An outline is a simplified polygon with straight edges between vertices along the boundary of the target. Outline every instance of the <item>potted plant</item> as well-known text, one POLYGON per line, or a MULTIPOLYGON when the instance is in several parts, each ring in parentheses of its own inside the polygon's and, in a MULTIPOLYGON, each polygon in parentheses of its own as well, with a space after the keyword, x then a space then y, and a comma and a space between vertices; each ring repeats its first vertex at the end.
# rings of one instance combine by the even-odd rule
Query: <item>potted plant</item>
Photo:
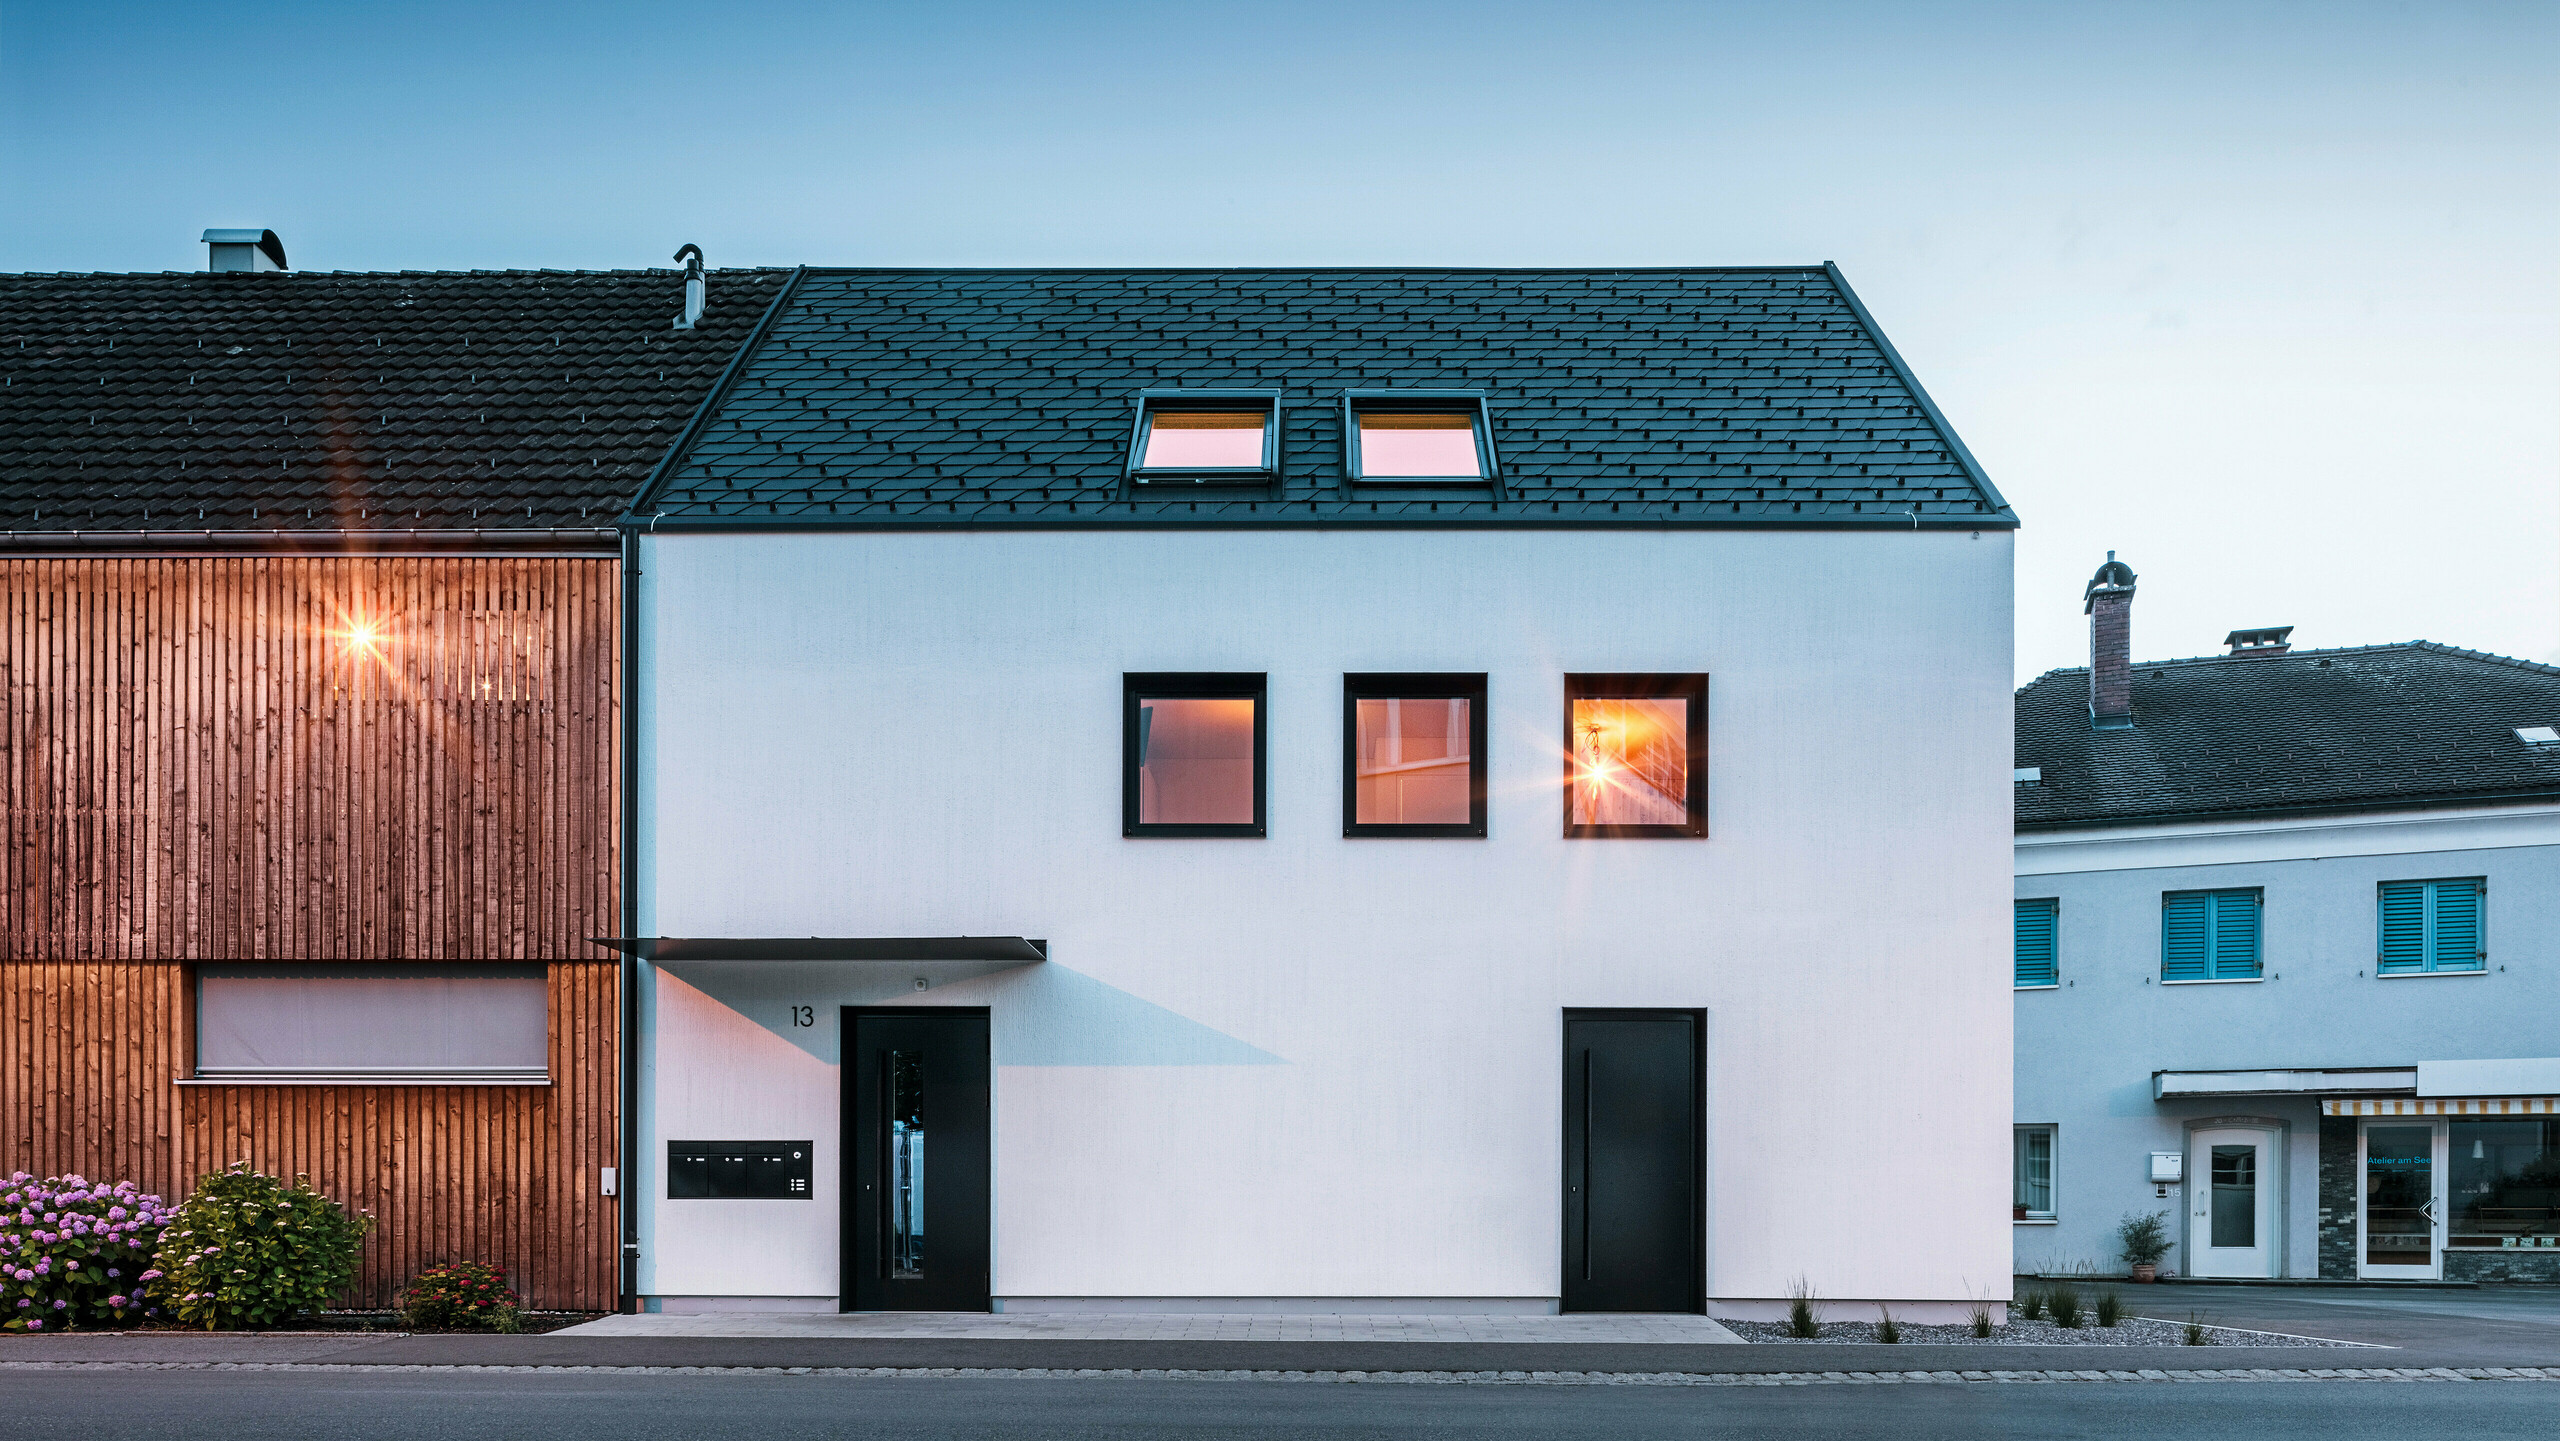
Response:
POLYGON ((2024 1221, 2027 1217, 2027 1206, 2023 1203, 2013 1203, 2013 1221, 2024 1221))
POLYGON ((2119 1245, 2129 1266, 2131 1280, 2138 1283, 2151 1283, 2157 1281, 2157 1264, 2171 1247, 2167 1226, 2168 1212, 2161 1211, 2140 1215, 2129 1214, 2120 1222, 2118 1230, 2119 1245))

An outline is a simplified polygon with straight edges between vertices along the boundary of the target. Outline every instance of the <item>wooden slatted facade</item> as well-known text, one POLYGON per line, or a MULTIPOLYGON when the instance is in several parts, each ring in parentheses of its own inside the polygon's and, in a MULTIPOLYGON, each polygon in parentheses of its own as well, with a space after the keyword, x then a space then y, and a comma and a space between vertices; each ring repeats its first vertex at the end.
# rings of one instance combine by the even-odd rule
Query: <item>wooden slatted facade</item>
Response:
POLYGON ((503 1263, 533 1306, 607 1310, 615 1304, 617 1217, 598 1168, 617 1165, 618 965, 585 938, 613 932, 617 916, 617 563, 608 557, 261 557, 0 560, 0 745, 5 745, 0 910, 0 1168, 130 1179, 168 1195, 233 1159, 312 1176, 328 1193, 381 1219, 354 1304, 383 1304, 419 1266, 448 1257, 503 1263), (549 962, 549 1086, 193 1084, 192 961, 530 960, 549 962))

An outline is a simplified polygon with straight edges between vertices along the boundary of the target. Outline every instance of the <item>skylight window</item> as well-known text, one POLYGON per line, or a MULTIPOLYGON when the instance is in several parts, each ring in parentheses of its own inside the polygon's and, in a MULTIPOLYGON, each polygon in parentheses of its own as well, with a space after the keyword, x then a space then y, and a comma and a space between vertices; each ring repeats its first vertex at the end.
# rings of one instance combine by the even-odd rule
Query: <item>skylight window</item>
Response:
POLYGON ((2533 746, 2560 745, 2560 728, 2549 726, 2516 727, 2514 732, 2520 741, 2533 746))
POLYGON ((1471 393, 1429 392, 1352 393, 1346 397, 1347 465, 1355 483, 1484 485, 1495 475, 1494 458, 1482 396, 1471 393))
POLYGON ((1277 470, 1277 397, 1269 393, 1176 392, 1154 392, 1141 397, 1129 467, 1133 483, 1145 486, 1223 482, 1265 483, 1277 470))

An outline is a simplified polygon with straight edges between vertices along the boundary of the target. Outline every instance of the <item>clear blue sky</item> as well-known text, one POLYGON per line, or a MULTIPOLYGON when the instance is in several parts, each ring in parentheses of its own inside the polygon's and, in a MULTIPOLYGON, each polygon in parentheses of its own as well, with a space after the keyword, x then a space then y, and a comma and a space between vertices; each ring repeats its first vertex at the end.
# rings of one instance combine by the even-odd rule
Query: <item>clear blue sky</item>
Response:
POLYGON ((1838 261, 2020 512, 2019 674, 2083 659, 2079 587, 2110 547, 2141 571, 2135 650, 2146 658, 2212 652, 2230 627, 2291 623, 2306 646, 2424 638, 2560 662, 2560 4, 1247 4, 566 5, 18 4, 0 10, 0 270, 198 269, 206 225, 274 227, 300 269, 650 266, 697 240, 716 264, 1608 264, 1838 261))

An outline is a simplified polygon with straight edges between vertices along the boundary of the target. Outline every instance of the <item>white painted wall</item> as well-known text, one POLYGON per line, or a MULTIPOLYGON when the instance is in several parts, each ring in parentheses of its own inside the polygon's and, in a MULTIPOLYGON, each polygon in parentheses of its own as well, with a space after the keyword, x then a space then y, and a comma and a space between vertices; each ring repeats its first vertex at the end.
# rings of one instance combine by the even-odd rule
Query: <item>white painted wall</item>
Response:
POLYGON ((1561 1010, 1575 1006, 1708 1010, 1709 1294, 1729 1302, 1780 1297, 1799 1274, 1840 1300, 2005 1296, 2009 1088, 2009 538, 2005 533, 1018 533, 651 538, 641 543, 639 864, 644 935, 1027 935, 1051 940, 1050 964, 911 991, 908 968, 699 968, 651 973, 641 1163, 644 1294, 832 1297, 836 1288, 836 1006, 890 999, 992 1007, 998 1297, 1430 1298, 1435 1305, 1545 1305, 1558 1294, 1561 1010), (1270 673, 1269 839, 1128 841, 1119 834, 1122 672, 1247 669, 1270 673), (1559 835, 1563 672, 1710 671, 1710 839, 1567 842, 1559 835), (1489 671, 1491 834, 1488 840, 1347 840, 1340 834, 1342 672, 1489 671), (801 1138, 820 1147, 813 1202, 666 1202, 655 1162, 667 1138, 801 1138), (815 1005, 819 1027, 790 1028, 788 1006, 815 1005))
MULTIPOLYGON (((2183 1190, 2161 1199, 2146 1179, 2149 1152, 2182 1149, 2186 1126, 2205 1117, 2258 1117, 2290 1123, 2282 1274, 2318 1276, 2318 1099, 2227 1097, 2153 1101, 2152 1072, 2420 1065, 2424 1062, 2548 1057, 2560 1032, 2560 993, 2551 985, 2551 937, 2560 934, 2560 806, 2386 812, 2270 821, 2019 834, 2015 896, 2060 898, 2060 988, 2016 991, 2016 1121, 2057 1125, 2055 1223, 2015 1225, 2016 1262, 2021 1272, 2120 1267, 2113 1229, 2127 1212, 2170 1208, 2175 1226, 2183 1190), (2481 973, 2376 977, 2376 887, 2384 880, 2488 876, 2488 969, 2481 973), (2262 983, 2160 986, 2159 900, 2164 891, 2263 886, 2262 983)), ((2184 1245, 2161 1264, 2183 1271, 2184 1245)))

